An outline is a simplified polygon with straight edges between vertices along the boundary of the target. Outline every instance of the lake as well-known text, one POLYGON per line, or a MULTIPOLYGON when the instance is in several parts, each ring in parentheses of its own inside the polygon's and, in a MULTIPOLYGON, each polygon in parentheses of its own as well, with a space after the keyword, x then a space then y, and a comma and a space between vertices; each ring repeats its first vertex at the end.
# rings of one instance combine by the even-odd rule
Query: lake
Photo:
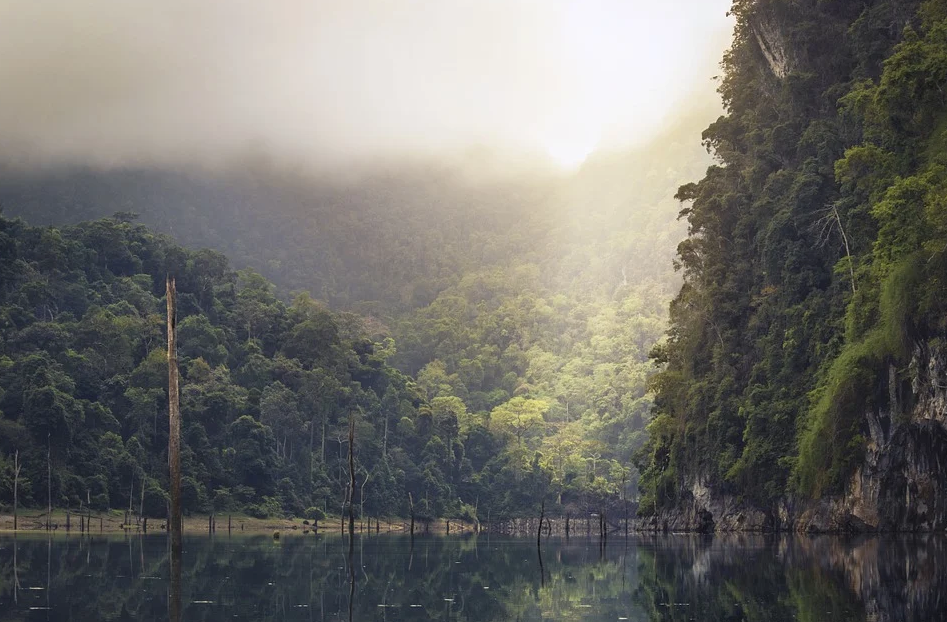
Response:
MULTIPOLYGON (((544 541, 540 558, 535 540, 488 536, 416 537, 385 535, 357 538, 352 549, 337 535, 290 535, 275 540, 269 536, 185 536, 180 595, 183 620, 451 620, 481 622, 514 620, 635 621, 930 621, 947 619, 947 548, 943 537, 684 536, 611 537, 603 547, 595 537, 544 541)), ((170 560, 165 535, 88 535, 0 534, 0 620, 169 620, 170 560)))

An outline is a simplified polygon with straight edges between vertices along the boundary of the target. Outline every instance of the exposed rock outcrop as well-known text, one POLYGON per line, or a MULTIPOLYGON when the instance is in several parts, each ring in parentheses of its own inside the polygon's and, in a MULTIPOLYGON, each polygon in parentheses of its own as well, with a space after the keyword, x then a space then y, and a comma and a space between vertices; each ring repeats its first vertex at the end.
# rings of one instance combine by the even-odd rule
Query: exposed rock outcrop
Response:
POLYGON ((860 532, 887 531, 931 532, 947 530, 947 354, 941 347, 918 343, 909 364, 909 382, 898 382, 896 370, 891 366, 887 377, 888 407, 866 413, 864 430, 867 440, 864 460, 850 480, 843 495, 816 500, 784 498, 775 507, 758 508, 717 492, 699 478, 690 487, 689 495, 674 509, 634 521, 637 530, 709 532, 750 531, 860 532))

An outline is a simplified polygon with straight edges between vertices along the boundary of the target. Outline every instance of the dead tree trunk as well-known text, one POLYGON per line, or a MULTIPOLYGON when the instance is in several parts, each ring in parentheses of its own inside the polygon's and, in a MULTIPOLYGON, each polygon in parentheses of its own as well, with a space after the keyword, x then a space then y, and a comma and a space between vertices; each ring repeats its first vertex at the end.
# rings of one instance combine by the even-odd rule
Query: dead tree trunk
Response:
POLYGON ((354 416, 350 414, 349 429, 349 453, 348 458, 350 474, 349 518, 349 526, 350 538, 354 538, 354 498, 356 487, 356 481, 354 463, 354 416))
POLYGON ((51 463, 50 440, 50 434, 48 431, 47 438, 47 484, 48 508, 46 524, 46 529, 48 532, 51 528, 51 463))
POLYGON ((143 513, 143 507, 145 492, 145 475, 143 471, 142 478, 140 494, 140 498, 139 513, 138 517, 140 522, 144 518, 143 513))
POLYGON ((413 499, 412 495, 409 491, 408 495, 409 501, 410 523, 410 533, 413 541, 414 531, 414 525, 415 521, 414 518, 413 499))
MULTIPOLYGON (((360 517, 365 517, 364 508, 364 495, 365 487, 370 477, 370 472, 362 467, 365 474, 365 478, 362 483, 360 487, 360 517)), ((369 517, 368 522, 368 528, 370 532, 371 526, 371 520, 369 517)))
POLYGON ((313 474, 314 464, 313 444, 315 423, 315 418, 310 423, 310 428, 309 451, 310 456, 309 463, 309 487, 310 495, 312 495, 314 484, 313 474))
POLYGON ((541 511, 539 519, 539 525, 537 531, 537 547, 541 546, 541 538, 544 516, 544 504, 545 506, 544 499, 541 504, 541 511))
POLYGON ((388 440, 389 418, 389 414, 387 409, 385 409, 385 422, 383 440, 383 453, 382 457, 383 461, 387 463, 387 448, 388 440))
POLYGON ((176 287, 174 278, 167 277, 167 315, 169 386, 169 460, 170 482, 170 526, 172 551, 182 551, 182 518, 181 495, 180 446, 180 420, 178 364, 176 352, 176 287))
POLYGON ((126 525, 130 524, 130 518, 133 514, 133 507, 134 485, 134 475, 132 475, 130 488, 129 501, 129 505, 125 520, 126 525))
POLYGON ((14 457, 14 507, 13 512, 14 524, 13 528, 15 532, 17 529, 18 495, 18 481, 21 468, 21 464, 18 457, 18 450, 16 450, 14 457))

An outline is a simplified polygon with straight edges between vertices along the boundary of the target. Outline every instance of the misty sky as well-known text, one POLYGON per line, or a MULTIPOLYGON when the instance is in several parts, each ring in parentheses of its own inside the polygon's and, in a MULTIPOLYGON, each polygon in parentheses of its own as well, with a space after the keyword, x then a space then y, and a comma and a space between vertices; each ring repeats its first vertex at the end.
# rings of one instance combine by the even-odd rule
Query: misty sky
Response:
POLYGON ((0 160, 24 166, 50 162, 113 165, 220 163, 254 149, 284 159, 320 165, 407 153, 426 156, 486 148, 507 154, 541 154, 568 168, 597 146, 616 147, 645 138, 696 92, 707 92, 729 35, 728 0, 160 0, 2 0, 0 8, 0 160))

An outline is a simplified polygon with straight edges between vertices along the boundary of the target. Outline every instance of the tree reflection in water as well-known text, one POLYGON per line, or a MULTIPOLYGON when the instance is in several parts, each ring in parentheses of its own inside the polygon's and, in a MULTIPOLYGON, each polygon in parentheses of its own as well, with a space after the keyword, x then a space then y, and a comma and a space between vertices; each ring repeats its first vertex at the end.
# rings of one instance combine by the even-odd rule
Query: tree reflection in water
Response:
POLYGON ((0 536, 0 620, 19 620, 47 606, 48 619, 216 620, 411 620, 434 619, 482 622, 520 619, 668 621, 728 620, 754 622, 809 620, 935 621, 947 607, 942 591, 945 581, 945 539, 933 536, 861 538, 762 536, 662 536, 615 539, 602 548, 597 538, 547 539, 537 557, 536 541, 478 537, 417 537, 381 536, 356 536, 354 546, 333 536, 186 538, 182 560, 173 560, 165 536, 38 536, 22 534, 0 536))

